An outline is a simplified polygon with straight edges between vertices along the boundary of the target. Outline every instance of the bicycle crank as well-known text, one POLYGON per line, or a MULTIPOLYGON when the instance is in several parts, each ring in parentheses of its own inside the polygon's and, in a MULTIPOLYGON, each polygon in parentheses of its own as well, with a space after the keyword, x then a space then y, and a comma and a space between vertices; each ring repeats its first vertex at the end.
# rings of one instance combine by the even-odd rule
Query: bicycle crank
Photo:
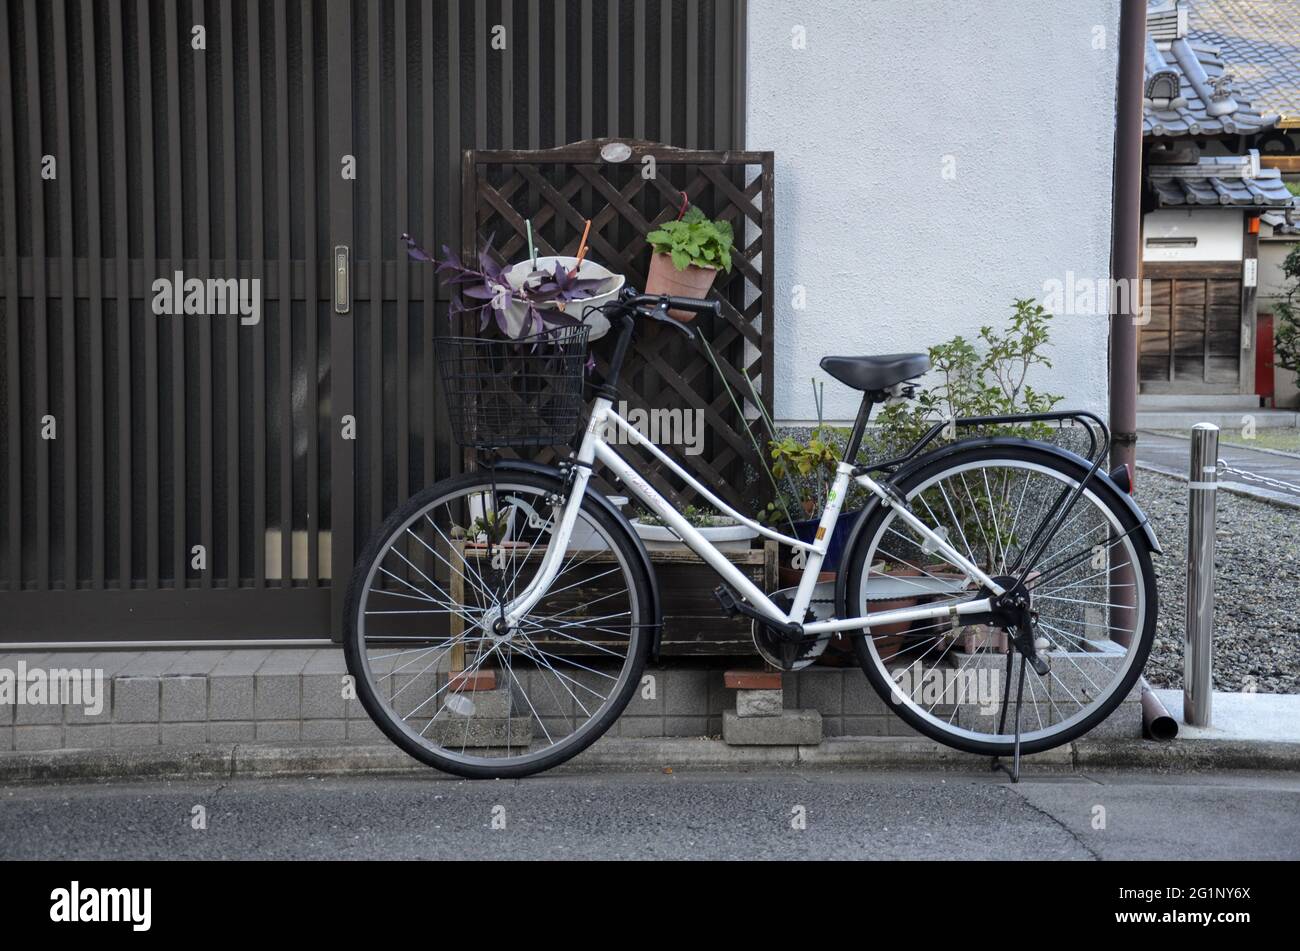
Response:
MULTIPOLYGON (((756 650, 771 665, 785 671, 797 671, 810 666, 823 654, 833 635, 829 633, 814 637, 804 636, 793 636, 789 630, 774 625, 755 617, 752 622, 752 637, 756 650)), ((803 621, 830 619, 833 613, 831 601, 814 599, 803 621)), ((777 592, 771 596, 773 603, 788 613, 793 603, 794 587, 777 592)))

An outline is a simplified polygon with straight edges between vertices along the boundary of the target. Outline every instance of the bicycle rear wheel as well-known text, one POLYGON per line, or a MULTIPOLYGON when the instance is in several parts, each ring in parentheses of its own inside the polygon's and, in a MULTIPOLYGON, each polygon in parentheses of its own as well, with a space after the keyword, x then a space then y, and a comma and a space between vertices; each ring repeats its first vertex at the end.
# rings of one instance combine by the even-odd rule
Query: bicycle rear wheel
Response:
POLYGON ((541 474, 472 472, 423 490, 394 512, 372 539, 356 567, 349 592, 345 653, 363 707, 383 732, 410 755, 435 768, 471 778, 512 778, 548 769, 577 754, 607 730, 628 703, 644 666, 652 633, 651 583, 629 530, 588 496, 584 501, 559 570, 541 601, 513 629, 497 629, 492 622, 496 609, 522 593, 539 569, 563 510, 565 487, 561 479, 541 474))
MULTIPOLYGON (((1026 577, 1037 647, 1050 668, 1044 677, 1026 668, 1021 750, 1029 754, 1066 743, 1098 725, 1134 690, 1153 640, 1157 607, 1155 577, 1139 520, 1114 490, 1095 481, 1085 489, 1026 577)), ((1010 755, 1014 742, 1015 689, 1024 659, 1002 630, 983 625, 960 626, 945 618, 872 630, 854 639, 858 658, 872 686, 894 712, 920 732, 957 749, 979 754, 1010 755)), ((1086 465, 1028 441, 973 445, 965 451, 940 456, 901 475, 895 484, 914 514, 992 577, 1013 575, 1035 532, 1060 497, 1086 477, 1086 465)), ((849 560, 843 617, 909 604, 956 605, 977 596, 977 589, 891 507, 875 510, 849 560)))

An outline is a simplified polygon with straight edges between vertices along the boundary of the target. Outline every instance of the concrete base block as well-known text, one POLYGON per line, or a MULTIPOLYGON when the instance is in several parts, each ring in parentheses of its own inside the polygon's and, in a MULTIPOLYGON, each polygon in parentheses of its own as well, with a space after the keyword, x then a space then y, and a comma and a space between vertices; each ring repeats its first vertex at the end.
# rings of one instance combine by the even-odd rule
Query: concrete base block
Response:
POLYGON ((750 690, 742 689, 736 691, 736 714, 741 717, 760 716, 778 716, 783 712, 784 706, 783 690, 750 690))
POLYGON ((730 745, 816 745, 822 741, 822 718, 820 713, 814 710, 787 710, 776 716, 740 716, 728 710, 723 715, 723 739, 730 745))
POLYGON ((1127 739, 1142 739, 1142 713, 1140 701, 1125 700, 1106 719, 1091 730, 1087 735, 1094 738, 1127 739))
POLYGON ((511 691, 507 688, 485 689, 458 691, 447 697, 446 702, 448 709, 443 715, 452 714, 458 719, 464 717, 500 719, 511 715, 511 691))
POLYGON ((439 718, 425 735, 433 737, 438 744, 449 748, 495 748, 528 746, 531 742, 533 731, 531 717, 487 718, 476 716, 470 718, 439 718))

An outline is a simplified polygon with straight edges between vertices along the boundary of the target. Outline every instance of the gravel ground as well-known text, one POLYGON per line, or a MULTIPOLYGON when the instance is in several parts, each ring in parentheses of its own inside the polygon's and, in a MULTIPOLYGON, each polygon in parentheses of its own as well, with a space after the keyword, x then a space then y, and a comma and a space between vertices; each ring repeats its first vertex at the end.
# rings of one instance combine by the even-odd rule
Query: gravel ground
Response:
MULTIPOLYGON (((1300 552, 1300 512, 1221 492, 1217 498, 1215 648, 1213 671, 1215 689, 1226 691, 1254 690, 1270 693, 1300 692, 1300 552)), ((1154 557, 1161 606, 1154 645, 1146 669, 1147 678, 1155 687, 1182 688, 1187 534, 1187 488, 1183 481, 1147 471, 1138 472, 1136 499, 1149 516, 1165 554, 1154 557)))

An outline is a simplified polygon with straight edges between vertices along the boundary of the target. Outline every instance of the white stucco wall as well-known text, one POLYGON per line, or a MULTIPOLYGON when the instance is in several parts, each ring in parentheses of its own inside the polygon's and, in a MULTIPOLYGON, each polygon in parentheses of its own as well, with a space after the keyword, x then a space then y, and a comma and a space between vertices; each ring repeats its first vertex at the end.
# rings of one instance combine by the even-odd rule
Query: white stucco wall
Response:
POLYGON ((1149 262, 1238 261, 1242 259, 1244 246, 1244 213, 1238 209, 1222 209, 1212 208, 1195 210, 1163 209, 1151 211, 1144 216, 1143 235, 1143 260, 1149 262), (1196 238, 1195 246, 1187 247, 1152 245, 1152 238, 1196 238))
MULTIPOLYGON (((1119 0, 1038 3, 1010 0, 754 0, 749 4, 747 134, 748 147, 776 152, 776 417, 786 422, 815 418, 810 377, 826 380, 827 416, 844 420, 857 409, 854 394, 818 369, 822 355, 914 351, 1005 318, 1014 297, 1043 297, 1045 282, 1075 276, 1104 281, 1108 276, 1119 0), (796 284, 806 288, 807 309, 797 311, 790 305, 796 284), (805 30, 806 49, 792 48, 795 27, 805 30), (945 156, 951 156, 956 177, 944 179, 945 156)), ((1034 383, 1067 396, 1069 406, 1106 411, 1108 319, 1099 315, 1056 318, 1054 368, 1034 383)))

